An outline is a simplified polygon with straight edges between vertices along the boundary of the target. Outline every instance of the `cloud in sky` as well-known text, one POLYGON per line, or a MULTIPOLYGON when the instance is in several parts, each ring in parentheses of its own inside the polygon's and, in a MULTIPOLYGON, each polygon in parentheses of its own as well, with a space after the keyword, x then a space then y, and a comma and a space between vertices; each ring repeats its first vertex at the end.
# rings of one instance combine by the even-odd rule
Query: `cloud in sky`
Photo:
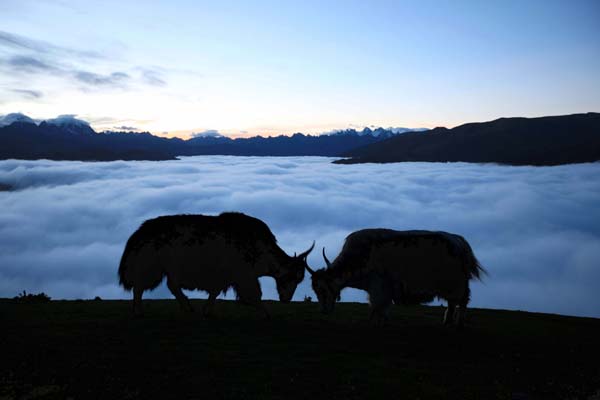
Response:
MULTIPOLYGON (((0 297, 13 296, 24 289, 30 292, 44 291, 54 298, 130 298, 117 284, 117 269, 120 256, 127 238, 144 220, 165 214, 192 213, 216 214, 232 210, 241 211, 262 219, 271 227, 283 249, 290 254, 304 250, 316 239, 318 248, 325 247, 330 258, 335 257, 349 232, 368 227, 444 230, 464 235, 490 274, 483 283, 473 282, 472 306, 529 310, 600 317, 600 298, 596 295, 600 272, 597 261, 600 255, 600 179, 600 163, 549 167, 517 167, 455 163, 413 163, 378 165, 331 165, 330 159, 314 157, 286 158, 192 157, 177 161, 157 162, 104 162, 0 161, 0 182, 14 189, 0 195, 0 297)), ((344 301, 366 301, 366 293, 349 289, 341 293, 344 301)), ((274 284, 271 279, 262 279, 264 298, 277 298, 274 284)), ((313 296, 308 277, 298 288, 294 299, 302 299, 304 295, 313 296)), ((311 254, 308 261, 314 269, 324 266, 319 251, 311 254)), ((172 297, 164 285, 146 297, 172 297)))
POLYGON ((139 67, 131 68, 131 72, 121 71, 99 72, 98 69, 102 69, 100 64, 111 61, 98 53, 54 45, 48 42, 0 31, 0 50, 3 50, 4 56, 0 56, 0 67, 14 76, 28 76, 57 77, 80 86, 82 90, 98 89, 103 88, 129 89, 132 83, 153 86, 166 86, 164 71, 157 68, 151 68, 139 67))
POLYGON ((17 71, 21 73, 25 72, 29 73, 44 72, 53 72, 51 73, 61 72, 61 69, 55 66, 49 64, 37 58, 29 56, 16 55, 18 56, 13 56, 4 61, 5 65, 12 67, 17 71))
POLYGON ((15 89, 11 89, 11 91, 20 95, 28 99, 38 99, 42 97, 43 97, 43 93, 40 91, 35 90, 15 89))
POLYGON ((130 77, 129 75, 123 72, 114 72, 107 75, 102 75, 94 73, 87 71, 75 71, 74 76, 77 80, 83 83, 93 86, 121 86, 128 81, 129 81, 130 77))
POLYGON ((27 51, 40 54, 44 54, 82 59, 98 59, 103 57, 100 53, 93 51, 82 50, 70 48, 68 47, 58 46, 46 41, 33 39, 20 35, 4 31, 0 31, 0 46, 20 51, 27 51))
POLYGON ((138 128, 130 126, 123 125, 121 126, 115 126, 114 129, 116 129, 120 131, 137 131, 138 129, 138 128))
POLYGON ((154 86, 164 86, 167 84, 164 78, 164 70, 145 68, 140 68, 143 81, 148 84, 154 86))
POLYGON ((101 125, 106 126, 107 129, 120 129, 120 126, 128 127, 132 127, 133 125, 142 124, 149 122, 146 120, 122 119, 106 116, 81 115, 81 118, 86 121, 91 125, 101 125))
POLYGON ((3 65, 10 71, 15 74, 22 75, 32 75, 39 74, 47 76, 54 76, 69 80, 75 83, 82 84, 87 88, 111 87, 125 89, 132 78, 129 74, 120 71, 103 74, 97 73, 60 64, 56 62, 44 60, 40 58, 30 56, 16 55, 0 61, 0 67, 3 65))

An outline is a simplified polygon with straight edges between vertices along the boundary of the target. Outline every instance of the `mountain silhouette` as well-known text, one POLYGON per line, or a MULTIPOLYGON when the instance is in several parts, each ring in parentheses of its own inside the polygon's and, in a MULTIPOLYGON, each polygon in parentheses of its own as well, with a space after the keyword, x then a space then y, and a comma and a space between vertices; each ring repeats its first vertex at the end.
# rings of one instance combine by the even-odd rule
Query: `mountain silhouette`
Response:
POLYGON ((555 165, 573 163, 591 162, 600 160, 600 113, 587 113, 561 116, 552 116, 536 118, 502 118, 488 122, 464 124, 451 129, 437 128, 421 133, 409 133, 389 138, 380 142, 357 148, 344 153, 344 157, 350 158, 334 161, 340 164, 404 162, 409 161, 438 162, 460 162, 495 163, 515 165, 555 165))
POLYGON ((405 161, 450 162, 455 161, 520 165, 553 165, 595 161, 600 160, 600 113, 587 113, 535 118, 501 118, 490 122, 469 123, 450 129, 440 127, 427 131, 406 131, 402 128, 347 130, 337 131, 327 135, 306 135, 299 133, 289 136, 237 138, 215 135, 203 135, 187 140, 155 136, 148 132, 96 132, 85 122, 66 115, 37 124, 22 114, 9 114, 8 125, 0 126, 0 159, 36 159, 109 161, 114 160, 163 160, 174 159, 178 156, 212 155, 261 156, 315 156, 348 157, 334 162, 342 164, 400 162, 405 161))
POLYGON ((94 160, 98 161, 121 160, 163 160, 174 159, 178 156, 209 155, 264 156, 340 156, 351 149, 374 143, 404 132, 380 128, 374 131, 367 128, 362 131, 350 130, 342 131, 332 134, 315 136, 298 133, 291 136, 232 138, 217 135, 201 136, 186 140, 160 137, 144 132, 109 131, 97 133, 85 122, 67 115, 36 124, 32 120, 21 117, 12 119, 10 124, 0 127, 0 159, 10 159, 94 160))

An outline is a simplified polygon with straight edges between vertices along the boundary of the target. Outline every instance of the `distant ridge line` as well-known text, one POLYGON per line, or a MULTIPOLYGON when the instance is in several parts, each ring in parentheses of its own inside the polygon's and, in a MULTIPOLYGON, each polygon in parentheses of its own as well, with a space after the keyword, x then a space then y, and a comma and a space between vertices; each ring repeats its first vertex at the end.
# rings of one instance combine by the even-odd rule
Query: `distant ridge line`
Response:
POLYGON ((53 120, 43 121, 38 125, 26 116, 13 114, 14 122, 0 128, 0 159, 40 159, 96 161, 127 160, 172 160, 179 156, 215 155, 256 156, 314 156, 347 157, 334 162, 341 164, 402 162, 410 161, 495 163, 514 165, 554 165, 600 161, 600 113, 590 113, 530 118, 519 117, 501 118, 492 121, 467 123, 450 129, 441 127, 426 131, 409 131, 396 134, 383 128, 343 131, 326 135, 315 136, 298 133, 288 136, 238 138, 234 139, 222 136, 209 136, 187 139, 158 137, 147 132, 111 132, 97 133, 85 122, 66 115, 53 120))
POLYGON ((451 129, 437 128, 419 134, 409 133, 350 150, 343 155, 346 159, 333 161, 339 164, 374 163, 407 162, 459 162, 492 163, 515 165, 557 165, 600 161, 600 113, 588 112, 588 113, 530 118, 519 117, 501 118, 487 122, 467 123, 451 129))

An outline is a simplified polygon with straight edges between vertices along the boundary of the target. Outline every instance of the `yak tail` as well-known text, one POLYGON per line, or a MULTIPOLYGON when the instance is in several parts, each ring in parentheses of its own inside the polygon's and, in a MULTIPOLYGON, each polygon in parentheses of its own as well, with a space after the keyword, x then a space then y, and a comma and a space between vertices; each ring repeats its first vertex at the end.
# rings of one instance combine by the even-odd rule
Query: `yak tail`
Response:
POLYGON ((469 279, 473 279, 474 278, 481 281, 483 275, 488 275, 487 271, 485 270, 476 257, 470 245, 464 238, 460 237, 460 243, 463 251, 462 252, 465 258, 464 261, 465 271, 469 279))
POLYGON ((132 290, 134 285, 132 280, 127 279, 127 275, 128 269, 130 270, 129 266, 130 262, 130 249, 126 246, 121 258, 118 270, 119 278, 119 283, 124 289, 128 291, 132 290))
POLYGON ((483 267, 471 251, 471 261, 469 265, 470 269, 469 267, 470 278, 476 278, 476 279, 481 281, 483 275, 488 275, 488 273, 483 267))

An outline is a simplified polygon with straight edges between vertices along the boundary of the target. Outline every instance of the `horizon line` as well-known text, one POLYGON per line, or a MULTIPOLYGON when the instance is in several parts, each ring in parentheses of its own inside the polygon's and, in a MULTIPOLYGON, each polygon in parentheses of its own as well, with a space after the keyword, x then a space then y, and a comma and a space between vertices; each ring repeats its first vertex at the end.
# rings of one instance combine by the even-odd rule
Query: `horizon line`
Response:
POLYGON ((55 119, 62 117, 66 117, 82 121, 89 125, 96 133, 111 132, 148 133, 158 137, 179 138, 185 140, 191 139, 205 133, 209 136, 212 134, 234 139, 242 138, 265 137, 292 136, 296 134, 302 134, 306 136, 321 136, 351 130, 358 132, 368 129, 372 131, 379 129, 389 130, 398 129, 405 129, 413 131, 426 131, 440 128, 453 129, 460 126, 473 123, 483 123, 490 122, 502 119, 521 118, 531 119, 582 114, 591 114, 600 113, 600 111, 589 111, 561 114, 526 116, 502 116, 490 119, 475 121, 465 121, 452 126, 448 124, 423 124, 417 127, 397 126, 387 126, 372 124, 349 124, 343 128, 338 128, 319 130, 308 130, 296 129, 283 133, 284 129, 278 130, 271 128, 256 129, 259 133, 251 132, 248 130, 240 130, 237 132, 227 132, 232 130, 206 129, 189 129, 158 132, 155 130, 138 128, 131 126, 118 126, 102 128, 94 127, 94 125, 107 125, 100 122, 96 123, 88 121, 89 117, 75 118, 80 114, 60 114, 52 118, 32 118, 25 113, 18 111, 0 114, 0 119, 12 114, 19 114, 27 117, 33 120, 36 125, 55 119))

